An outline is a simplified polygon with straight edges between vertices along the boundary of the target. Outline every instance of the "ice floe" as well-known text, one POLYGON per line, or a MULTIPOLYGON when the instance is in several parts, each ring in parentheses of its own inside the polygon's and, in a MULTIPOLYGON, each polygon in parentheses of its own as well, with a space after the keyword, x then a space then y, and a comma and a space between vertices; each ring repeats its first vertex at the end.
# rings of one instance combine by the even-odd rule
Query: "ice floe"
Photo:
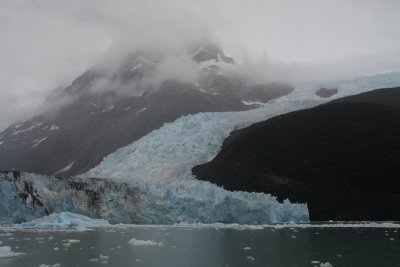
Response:
POLYGON ((134 238, 130 239, 127 243, 133 246, 163 246, 165 245, 161 242, 156 242, 152 240, 141 240, 134 238))
POLYGON ((16 252, 12 251, 12 248, 8 246, 1 246, 0 249, 0 258, 6 258, 19 256, 24 254, 26 253, 16 252))

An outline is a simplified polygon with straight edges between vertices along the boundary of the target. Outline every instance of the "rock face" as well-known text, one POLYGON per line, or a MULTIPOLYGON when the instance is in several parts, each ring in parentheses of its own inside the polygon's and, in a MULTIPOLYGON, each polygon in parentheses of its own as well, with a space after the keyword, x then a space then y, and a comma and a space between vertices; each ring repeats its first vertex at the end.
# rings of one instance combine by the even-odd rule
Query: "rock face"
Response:
POLYGON ((221 151, 211 162, 194 167, 192 171, 200 179, 210 181, 229 190, 241 190, 270 193, 282 200, 286 198, 293 202, 307 203, 310 214, 310 220, 400 220, 400 88, 378 90, 340 99, 315 108, 285 114, 234 132, 224 141, 221 151))
POLYGON ((23 122, 12 125, 0 133, 0 170, 20 170, 49 175, 53 174, 67 176, 82 173, 97 165, 108 154, 135 141, 166 123, 171 122, 182 116, 202 112, 240 111, 258 107, 259 102, 264 102, 291 93, 293 87, 276 84, 269 84, 253 86, 247 84, 239 78, 224 75, 216 64, 222 60, 225 64, 234 64, 233 59, 226 57, 222 50, 214 45, 207 45, 190 57, 195 61, 206 65, 201 74, 198 83, 191 84, 175 80, 166 80, 157 85, 149 85, 148 81, 162 59, 137 53, 127 58, 118 69, 110 74, 97 69, 89 70, 77 79, 67 88, 54 94, 49 101, 68 101, 56 111, 37 116, 23 122))
POLYGON ((327 88, 321 88, 315 92, 316 95, 322 98, 328 98, 338 93, 338 89, 336 88, 329 89, 327 88))

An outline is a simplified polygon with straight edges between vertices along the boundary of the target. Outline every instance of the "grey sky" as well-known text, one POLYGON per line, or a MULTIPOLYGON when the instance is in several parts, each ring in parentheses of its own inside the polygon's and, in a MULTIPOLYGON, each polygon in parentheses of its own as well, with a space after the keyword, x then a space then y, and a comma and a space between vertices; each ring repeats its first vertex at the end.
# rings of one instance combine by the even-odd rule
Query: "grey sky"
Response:
POLYGON ((77 76, 101 60, 108 62, 137 47, 178 48, 183 44, 204 38, 215 40, 223 46, 228 54, 243 62, 245 68, 256 77, 262 77, 267 70, 269 76, 286 76, 297 80, 300 75, 303 79, 314 79, 329 73, 333 78, 395 70, 400 69, 400 15, 400 1, 394 0, 275 0, 140 0, 1 0, 0 5, 0 129, 12 121, 23 118, 39 109, 50 90, 68 85, 77 76))

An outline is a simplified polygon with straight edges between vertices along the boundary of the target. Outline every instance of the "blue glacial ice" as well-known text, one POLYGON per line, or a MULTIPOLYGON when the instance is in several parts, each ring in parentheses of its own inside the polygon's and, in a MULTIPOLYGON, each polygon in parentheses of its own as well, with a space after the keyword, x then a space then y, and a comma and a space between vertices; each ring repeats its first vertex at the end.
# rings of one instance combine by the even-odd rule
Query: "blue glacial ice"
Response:
POLYGON ((1 208, 0 223, 24 223, 23 225, 32 227, 39 226, 41 221, 45 225, 50 220, 54 223, 66 224, 81 223, 85 220, 78 216, 73 221, 69 213, 61 213, 66 211, 80 214, 93 218, 101 218, 113 223, 157 224, 192 223, 200 222, 205 223, 262 223, 296 221, 306 221, 308 214, 307 208, 302 204, 297 205, 287 202, 280 204, 270 195, 256 193, 230 192, 209 183, 198 183, 198 186, 192 186, 182 183, 178 186, 174 184, 165 184, 149 183, 144 186, 142 183, 124 183, 107 179, 83 178, 61 178, 25 173, 18 173, 15 178, 12 172, 7 173, 0 173, 0 198, 1 208), (29 223, 25 223, 51 213, 50 217, 29 223))

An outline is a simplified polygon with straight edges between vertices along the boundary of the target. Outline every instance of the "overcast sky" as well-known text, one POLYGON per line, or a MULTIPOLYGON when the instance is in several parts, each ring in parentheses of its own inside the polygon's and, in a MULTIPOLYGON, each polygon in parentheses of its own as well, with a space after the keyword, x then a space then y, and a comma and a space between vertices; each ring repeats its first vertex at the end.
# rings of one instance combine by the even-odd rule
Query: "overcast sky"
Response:
POLYGON ((183 44, 204 38, 214 40, 223 46, 228 54, 245 62, 253 62, 252 68, 263 76, 266 60, 270 66, 294 65, 321 71, 317 75, 329 72, 344 76, 375 73, 400 69, 400 0, 275 0, 106 0, 0 0, 0 129, 14 120, 21 119, 40 107, 50 91, 67 85, 80 74, 101 60, 141 46, 170 47, 176 48, 183 44))

